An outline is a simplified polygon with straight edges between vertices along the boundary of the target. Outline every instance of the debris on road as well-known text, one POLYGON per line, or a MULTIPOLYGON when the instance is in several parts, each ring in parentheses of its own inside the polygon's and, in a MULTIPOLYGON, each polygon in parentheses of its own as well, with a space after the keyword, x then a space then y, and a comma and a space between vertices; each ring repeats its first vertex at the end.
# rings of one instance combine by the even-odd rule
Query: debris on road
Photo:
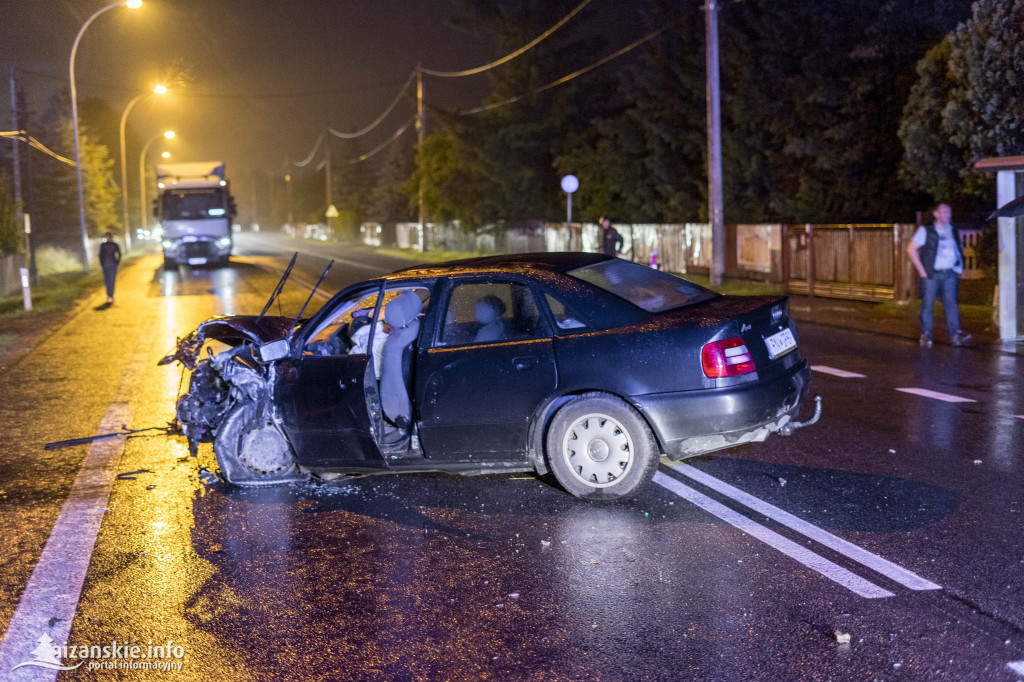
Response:
POLYGON ((851 639, 851 635, 848 633, 843 633, 837 630, 833 633, 836 643, 840 645, 844 645, 849 646, 851 639))

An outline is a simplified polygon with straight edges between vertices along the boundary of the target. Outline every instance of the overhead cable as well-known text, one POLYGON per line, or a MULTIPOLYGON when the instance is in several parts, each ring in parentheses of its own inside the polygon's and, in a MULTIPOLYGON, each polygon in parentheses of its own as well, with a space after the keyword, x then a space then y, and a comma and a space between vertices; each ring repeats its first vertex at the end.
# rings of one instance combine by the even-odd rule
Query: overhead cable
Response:
POLYGON ((453 72, 437 71, 420 67, 419 71, 425 74, 440 77, 460 77, 478 74, 501 65, 521 55, 538 44, 556 31, 589 4, 592 0, 584 0, 577 7, 546 31, 529 43, 515 51, 495 61, 476 68, 453 72))
POLYGON ((352 133, 342 133, 329 126, 327 128, 328 132, 337 137, 344 139, 353 139, 361 136, 375 129, 391 112, 397 105, 405 94, 410 86, 417 76, 416 72, 414 71, 399 91, 394 99, 379 117, 367 126, 360 130, 352 133))
POLYGON ((324 139, 324 132, 321 132, 308 156, 302 162, 296 161, 291 162, 297 167, 303 167, 309 164, 317 152, 324 139))
POLYGON ((394 133, 385 141, 369 152, 365 153, 354 159, 341 162, 341 165, 352 165, 366 160, 375 155, 400 137, 415 123, 417 117, 413 117, 403 126, 394 133))
POLYGON ((536 94, 554 88, 605 64, 614 59, 627 53, 663 33, 665 29, 655 31, 614 53, 605 57, 598 61, 525 94, 516 96, 499 102, 492 103, 478 107, 459 111, 458 114, 469 115, 491 110, 517 102, 530 95, 536 94))
POLYGON ((18 140, 25 142, 35 149, 47 154, 57 160, 73 167, 76 165, 74 161, 58 154, 49 149, 35 138, 27 134, 23 131, 0 131, 0 137, 8 138, 18 140))

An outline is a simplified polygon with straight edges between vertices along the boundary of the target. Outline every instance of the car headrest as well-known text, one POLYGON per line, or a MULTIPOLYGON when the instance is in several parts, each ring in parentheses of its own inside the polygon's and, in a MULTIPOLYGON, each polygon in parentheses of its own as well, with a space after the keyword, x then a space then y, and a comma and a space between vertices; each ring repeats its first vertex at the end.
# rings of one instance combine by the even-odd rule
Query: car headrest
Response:
POLYGON ((495 295, 486 295, 478 300, 475 304, 474 309, 474 314, 477 321, 483 324, 489 324, 501 318, 506 309, 505 303, 495 295))
POLYGON ((416 319, 422 310, 422 302, 419 297, 414 292, 406 290, 401 293, 391 301, 387 305, 385 309, 385 320, 392 327, 398 329, 403 328, 416 319))

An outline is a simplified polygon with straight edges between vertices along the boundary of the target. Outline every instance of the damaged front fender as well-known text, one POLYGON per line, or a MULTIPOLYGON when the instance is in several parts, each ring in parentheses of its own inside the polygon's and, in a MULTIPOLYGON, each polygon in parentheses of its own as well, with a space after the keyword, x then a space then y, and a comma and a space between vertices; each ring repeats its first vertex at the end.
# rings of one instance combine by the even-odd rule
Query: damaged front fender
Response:
POLYGON ((202 323, 193 331, 178 340, 175 350, 163 357, 158 364, 162 366, 175 362, 180 362, 191 371, 196 369, 200 351, 207 341, 218 341, 232 347, 236 347, 246 343, 261 344, 280 339, 285 337, 292 324, 291 318, 276 316, 231 316, 229 317, 215 317, 202 323))

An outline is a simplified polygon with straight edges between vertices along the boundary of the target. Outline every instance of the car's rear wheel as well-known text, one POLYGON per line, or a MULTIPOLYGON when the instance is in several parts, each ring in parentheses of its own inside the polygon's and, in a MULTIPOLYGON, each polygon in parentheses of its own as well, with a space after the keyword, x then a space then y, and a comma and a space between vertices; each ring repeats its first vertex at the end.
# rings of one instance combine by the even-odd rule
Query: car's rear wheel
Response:
POLYGON ((232 409, 218 430, 214 443, 214 451, 222 472, 229 483, 241 486, 259 486, 274 485, 302 480, 307 477, 300 471, 290 443, 274 424, 263 418, 253 403, 240 403, 232 409))
POLYGON ((546 439, 546 453, 549 467, 560 484, 569 492, 578 497, 595 500, 611 500, 631 495, 641 488, 652 478, 658 462, 658 448, 652 432, 642 417, 624 401, 614 396, 600 393, 586 393, 572 400, 560 408, 550 423, 546 439))

